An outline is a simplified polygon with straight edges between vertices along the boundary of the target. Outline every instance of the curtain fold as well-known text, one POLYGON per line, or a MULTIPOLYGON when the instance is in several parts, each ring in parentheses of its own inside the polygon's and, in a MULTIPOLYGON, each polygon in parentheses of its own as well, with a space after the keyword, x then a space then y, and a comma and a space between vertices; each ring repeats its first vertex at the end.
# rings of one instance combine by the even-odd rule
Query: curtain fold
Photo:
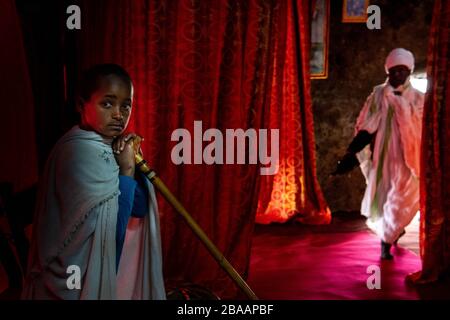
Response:
POLYGON ((0 127, 2 156, 0 158, 0 182, 12 183, 14 193, 25 191, 32 187, 37 181, 38 173, 35 134, 34 112, 32 91, 19 18, 13 0, 0 1, 0 43, 4 44, 0 52, 0 95, 2 118, 2 123, 0 127))
MULTIPOLYGON (((83 22, 80 42, 79 63, 83 69, 95 63, 114 62, 123 65, 129 72, 134 82, 135 102, 130 128, 144 136, 143 150, 147 160, 237 271, 246 278, 248 271, 251 242, 257 208, 266 207, 278 191, 272 191, 273 186, 285 192, 278 181, 286 178, 295 190, 288 195, 296 200, 294 205, 288 207, 288 212, 300 212, 302 220, 323 223, 329 221, 330 215, 315 177, 313 128, 309 90, 309 43, 304 33, 309 34, 309 8, 303 1, 271 1, 245 0, 197 1, 186 0, 172 1, 115 1, 113 7, 109 1, 101 0, 94 3, 87 1, 82 2, 83 22), (260 176, 260 164, 232 164, 207 165, 199 156, 200 164, 174 165, 170 154, 178 141, 171 141, 171 136, 175 129, 187 129, 191 136, 191 162, 196 151, 202 152, 209 142, 194 145, 194 121, 201 121, 202 132, 214 127, 223 134, 224 160, 228 152, 237 151, 225 143, 226 129, 280 129, 280 159, 284 164, 277 176, 260 176)), ((183 221, 162 198, 160 204, 165 276, 170 287, 187 281, 206 286, 223 298, 237 297, 237 288, 183 221)), ((245 155, 248 162, 252 151, 247 151, 245 155)))
POLYGON ((450 2, 446 1, 436 0, 433 15, 429 46, 427 71, 429 84, 425 100, 422 137, 421 164, 421 205, 420 238, 420 251, 422 262, 422 270, 408 276, 407 280, 417 284, 436 281, 445 273, 449 274, 450 268, 450 132, 450 58, 450 2))
POLYGON ((270 128, 280 128, 280 141, 279 172, 273 176, 262 176, 261 181, 261 188, 256 218, 256 222, 261 224, 282 223, 292 219, 309 224, 328 224, 331 220, 331 214, 319 185, 316 174, 315 149, 309 67, 310 33, 310 6, 309 1, 283 1, 279 2, 279 15, 278 23, 274 26, 272 37, 274 43, 272 65, 272 85, 267 93, 268 115, 270 128))

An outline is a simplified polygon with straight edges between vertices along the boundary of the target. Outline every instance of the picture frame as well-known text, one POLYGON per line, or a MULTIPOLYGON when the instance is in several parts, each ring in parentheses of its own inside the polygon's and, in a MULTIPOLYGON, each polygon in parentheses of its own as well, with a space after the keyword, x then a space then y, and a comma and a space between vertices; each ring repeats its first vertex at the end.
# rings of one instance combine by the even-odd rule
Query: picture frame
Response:
POLYGON ((367 9, 369 5, 369 0, 343 0, 342 19, 342 23, 366 23, 367 19, 367 9))
POLYGON ((329 31, 330 9, 330 0, 313 0, 311 8, 311 40, 310 63, 310 79, 324 79, 328 78, 328 62, 329 40, 329 31))

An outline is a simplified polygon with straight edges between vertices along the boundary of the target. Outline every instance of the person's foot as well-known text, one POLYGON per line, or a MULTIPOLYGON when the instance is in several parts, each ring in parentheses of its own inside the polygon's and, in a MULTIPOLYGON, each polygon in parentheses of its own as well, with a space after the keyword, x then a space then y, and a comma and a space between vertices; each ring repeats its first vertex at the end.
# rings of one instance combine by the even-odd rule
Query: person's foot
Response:
POLYGON ((393 258, 393 257, 390 253, 391 244, 387 243, 386 244, 383 240, 381 243, 381 259, 384 260, 392 260, 393 258))
POLYGON ((404 229, 395 241, 394 240, 394 245, 398 245, 397 244, 400 238, 404 235, 406 235, 404 234, 406 233, 404 229))

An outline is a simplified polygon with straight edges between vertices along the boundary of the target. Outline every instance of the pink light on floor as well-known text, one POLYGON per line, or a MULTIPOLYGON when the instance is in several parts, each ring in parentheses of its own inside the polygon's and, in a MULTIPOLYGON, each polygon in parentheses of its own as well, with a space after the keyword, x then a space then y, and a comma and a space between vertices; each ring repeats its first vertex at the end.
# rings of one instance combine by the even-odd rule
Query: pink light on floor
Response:
MULTIPOLYGON (((393 247, 394 261, 381 261, 379 257, 380 253, 380 243, 376 236, 367 230, 345 233, 310 233, 295 231, 300 229, 287 225, 285 234, 278 232, 274 234, 269 232, 254 236, 248 283, 261 299, 307 300, 312 299, 323 300, 336 299, 340 300, 359 299, 420 299, 414 288, 407 287, 404 281, 406 276, 410 273, 420 269, 420 260, 418 256, 409 250, 398 247, 393 247), (381 274, 381 289, 367 289, 367 279, 374 273, 368 273, 368 266, 380 267, 381 274)), ((282 225, 275 228, 283 228, 282 225)))

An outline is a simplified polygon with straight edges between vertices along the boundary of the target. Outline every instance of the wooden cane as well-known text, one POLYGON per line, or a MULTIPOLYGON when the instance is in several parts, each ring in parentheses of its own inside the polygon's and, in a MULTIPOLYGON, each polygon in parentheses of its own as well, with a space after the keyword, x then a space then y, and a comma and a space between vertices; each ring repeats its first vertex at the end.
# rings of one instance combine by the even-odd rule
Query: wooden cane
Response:
POLYGON ((139 169, 160 192, 163 196, 184 219, 197 237, 199 238, 219 264, 246 295, 252 300, 258 300, 258 298, 245 281, 223 255, 219 250, 212 242, 205 233, 188 212, 156 174, 154 170, 150 169, 141 152, 139 147, 141 139, 138 135, 133 141, 135 149, 135 157, 136 165, 139 169))

